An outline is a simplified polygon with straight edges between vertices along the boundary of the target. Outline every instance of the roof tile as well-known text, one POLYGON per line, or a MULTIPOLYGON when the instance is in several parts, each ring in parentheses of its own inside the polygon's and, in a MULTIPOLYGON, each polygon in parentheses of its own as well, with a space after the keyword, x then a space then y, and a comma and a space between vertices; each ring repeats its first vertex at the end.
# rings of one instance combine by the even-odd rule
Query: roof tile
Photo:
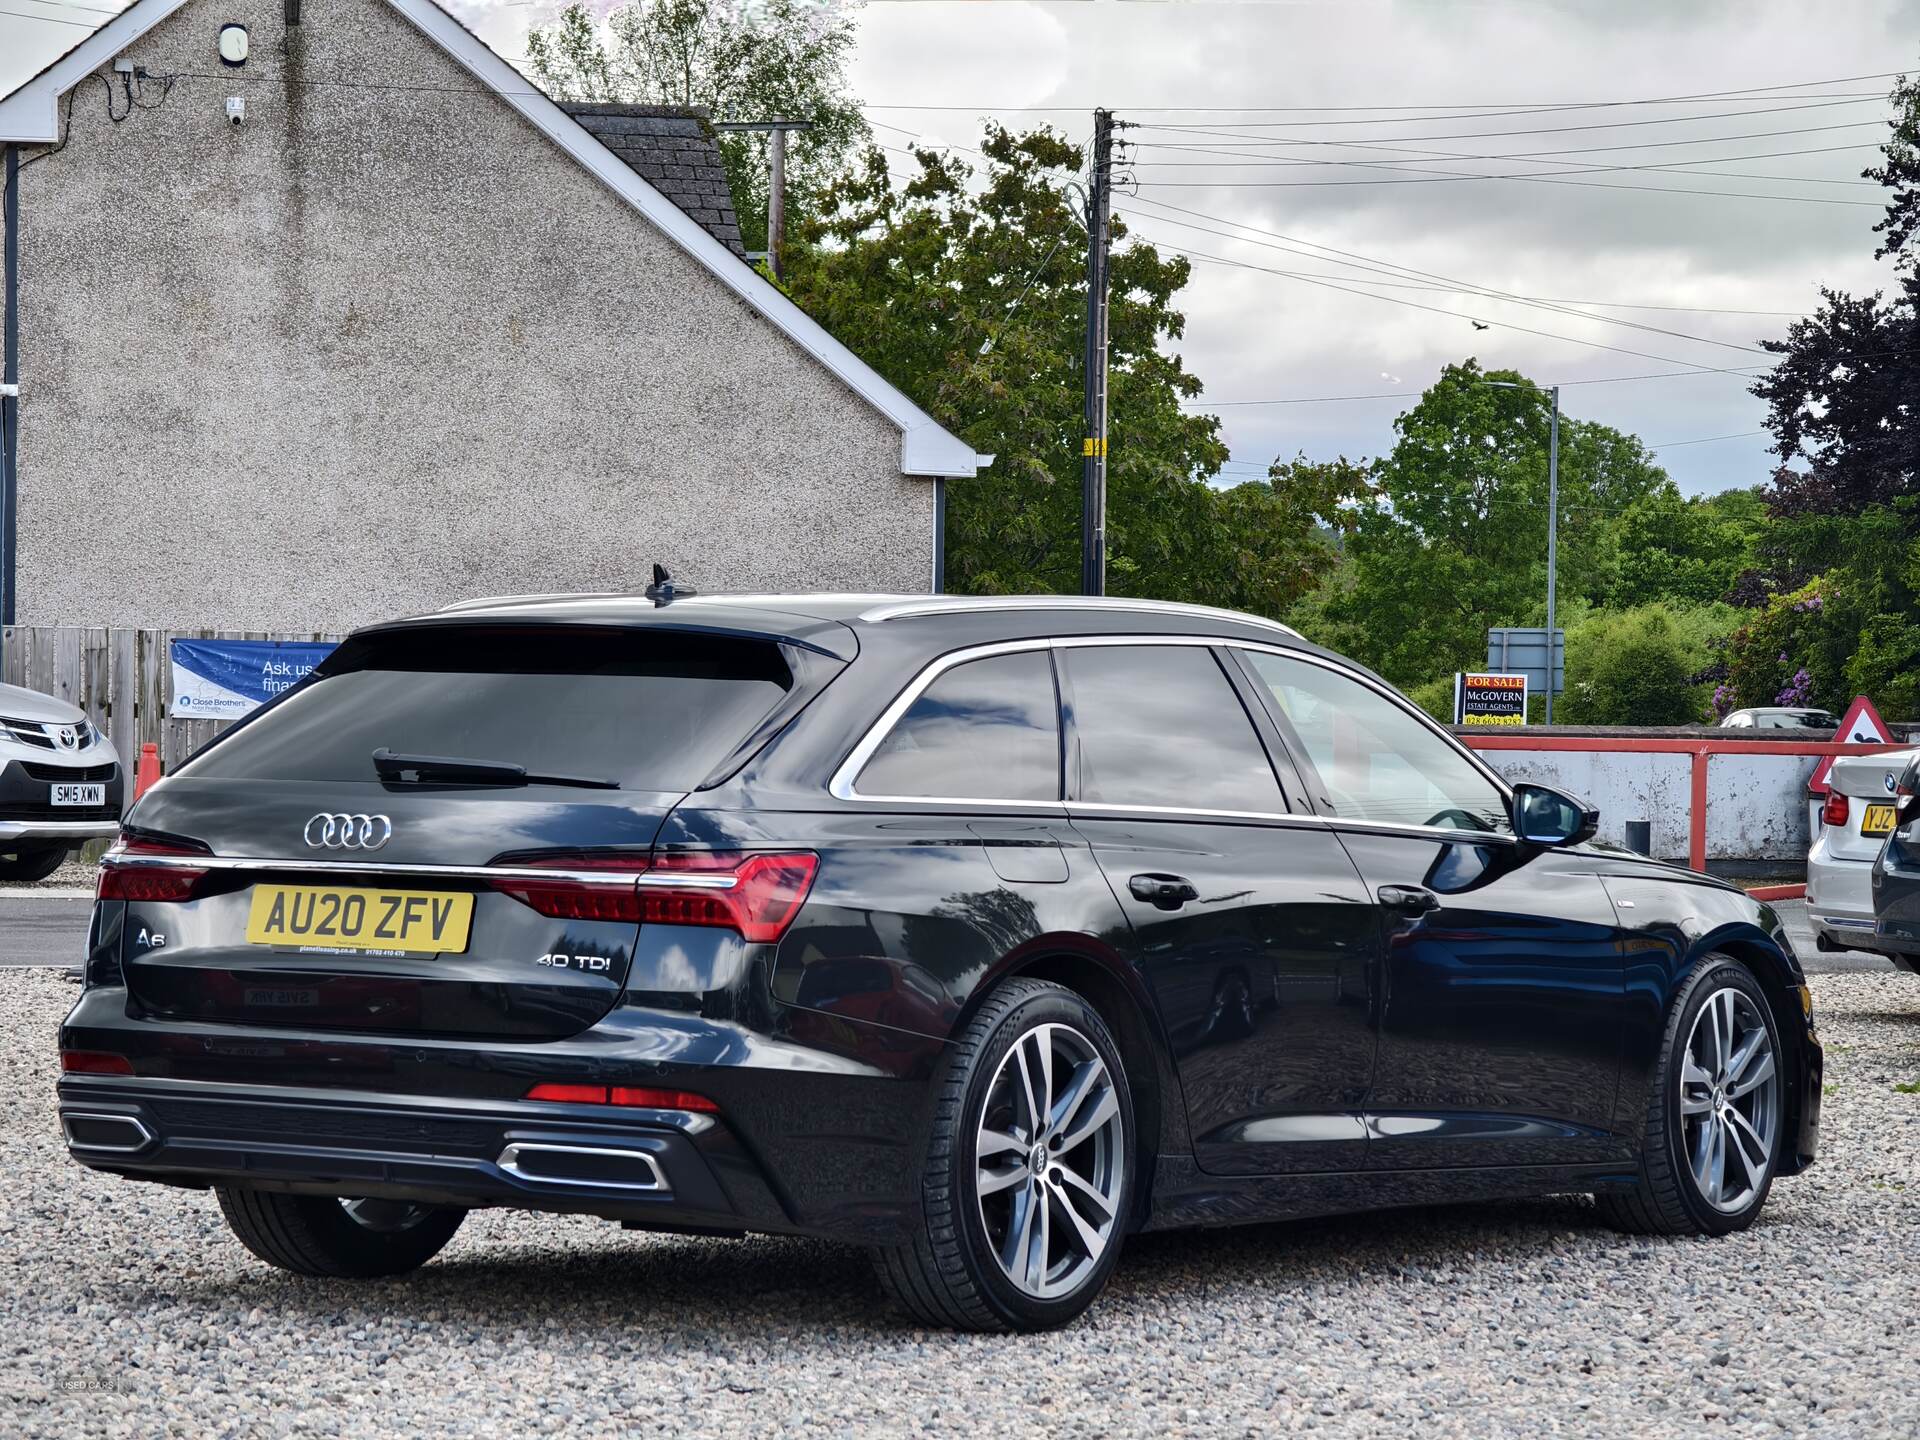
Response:
POLYGON ((561 108, 652 186, 744 260, 745 252, 718 145, 706 111, 702 108, 572 102, 561 102, 561 108))

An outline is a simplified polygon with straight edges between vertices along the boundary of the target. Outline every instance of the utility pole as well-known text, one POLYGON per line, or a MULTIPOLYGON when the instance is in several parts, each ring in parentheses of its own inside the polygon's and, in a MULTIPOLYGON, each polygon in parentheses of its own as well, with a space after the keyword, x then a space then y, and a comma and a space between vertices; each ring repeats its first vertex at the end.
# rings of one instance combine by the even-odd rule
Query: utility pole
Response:
POLYGON ((783 277, 785 211, 784 202, 786 179, 786 129, 777 127, 770 136, 768 205, 767 210, 767 248, 770 268, 776 280, 783 277))
POLYGON ((1556 627, 1557 526, 1559 401, 1560 389, 1557 384, 1550 387, 1551 407, 1549 457, 1549 528, 1547 554, 1548 565, 1546 610, 1547 648, 1545 723, 1552 725, 1556 672, 1556 627))
MULTIPOLYGON (((1547 553, 1545 723, 1551 724, 1559 653, 1555 641, 1557 557, 1558 438, 1560 411, 1560 386, 1544 387, 1551 400, 1549 450, 1549 527, 1547 553)), ((1542 388, 1532 384, 1483 379, 1477 382, 1486 386, 1540 392, 1542 388)))
POLYGON ((1098 108, 1094 113, 1093 154, 1087 206, 1088 256, 1088 286, 1085 344, 1085 421, 1083 445, 1082 594, 1096 596, 1105 594, 1107 429, 1108 415, 1108 253, 1110 238, 1110 181, 1113 121, 1110 111, 1098 108))
POLYGON ((810 130, 812 122, 796 120, 772 120, 761 122, 714 122, 713 129, 718 132, 764 132, 769 134, 769 181, 767 215, 767 249, 762 252, 749 252, 749 259, 765 258, 774 277, 780 280, 784 275, 784 247, 786 151, 785 136, 790 131, 810 130))

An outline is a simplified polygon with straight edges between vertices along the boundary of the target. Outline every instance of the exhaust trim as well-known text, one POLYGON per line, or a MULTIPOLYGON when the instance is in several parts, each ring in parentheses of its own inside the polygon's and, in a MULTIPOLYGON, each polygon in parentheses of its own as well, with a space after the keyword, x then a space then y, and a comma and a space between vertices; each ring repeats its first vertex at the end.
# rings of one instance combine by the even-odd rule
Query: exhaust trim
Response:
POLYGON ((138 1118, 130 1115, 95 1112, 63 1111, 60 1116, 62 1132, 70 1149, 113 1154, 131 1154, 143 1150, 155 1141, 154 1133, 138 1118), (79 1139, 75 1136, 72 1124, 75 1120, 130 1127, 140 1136, 133 1144, 106 1144, 79 1139))
POLYGON ((523 1182, 538 1185, 558 1185, 601 1189, 610 1188, 662 1193, 672 1193, 656 1157, 647 1151, 621 1147, 602 1147, 516 1140, 504 1147, 495 1163, 499 1169, 523 1182), (647 1181, 635 1181, 582 1177, 569 1177, 530 1173, 521 1167, 522 1156, 541 1153, 569 1156, 598 1156, 640 1162, 650 1175, 647 1181))

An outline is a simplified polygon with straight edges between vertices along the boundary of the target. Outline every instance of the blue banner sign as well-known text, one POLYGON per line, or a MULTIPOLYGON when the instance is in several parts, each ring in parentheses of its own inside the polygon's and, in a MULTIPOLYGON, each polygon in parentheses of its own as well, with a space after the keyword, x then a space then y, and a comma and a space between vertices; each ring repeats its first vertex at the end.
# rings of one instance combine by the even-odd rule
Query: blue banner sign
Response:
POLYGON ((243 716, 299 682, 336 648, 334 642, 269 641, 177 638, 169 641, 173 700, 168 714, 177 718, 235 719, 243 716))

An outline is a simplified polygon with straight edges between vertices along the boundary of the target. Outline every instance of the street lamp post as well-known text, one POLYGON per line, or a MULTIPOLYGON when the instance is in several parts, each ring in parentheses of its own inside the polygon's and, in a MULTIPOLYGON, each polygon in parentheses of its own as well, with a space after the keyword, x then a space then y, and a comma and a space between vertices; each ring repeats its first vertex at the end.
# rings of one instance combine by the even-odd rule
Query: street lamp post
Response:
MULTIPOLYGON (((1551 401, 1549 452, 1549 520, 1547 558, 1548 567, 1546 605, 1546 679, 1545 722, 1552 724, 1555 683, 1555 633, 1556 608, 1559 385, 1545 387, 1551 401)), ((1538 391, 1542 388, 1526 383, 1484 380, 1479 383, 1493 387, 1538 391)))

